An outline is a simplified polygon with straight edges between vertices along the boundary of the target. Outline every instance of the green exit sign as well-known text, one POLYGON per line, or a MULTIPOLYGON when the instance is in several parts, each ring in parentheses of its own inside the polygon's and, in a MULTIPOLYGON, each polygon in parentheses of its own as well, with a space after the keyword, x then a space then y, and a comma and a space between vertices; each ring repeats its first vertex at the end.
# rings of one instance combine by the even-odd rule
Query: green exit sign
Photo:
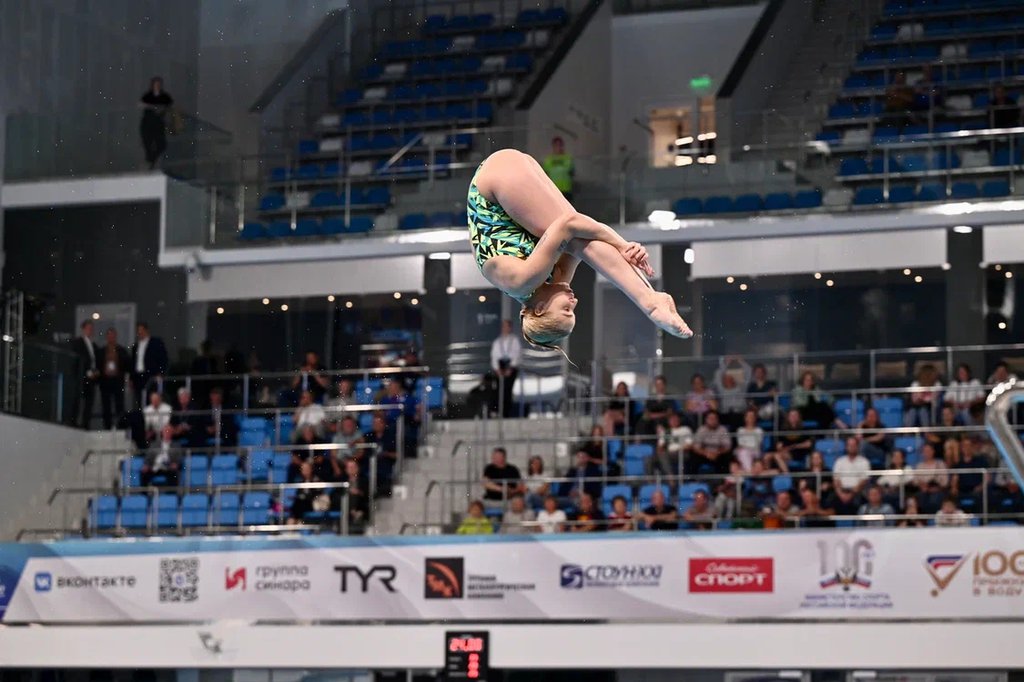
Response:
POLYGON ((690 84, 691 89, 698 91, 708 90, 712 84, 712 80, 710 76, 705 75, 692 78, 691 77, 690 84))

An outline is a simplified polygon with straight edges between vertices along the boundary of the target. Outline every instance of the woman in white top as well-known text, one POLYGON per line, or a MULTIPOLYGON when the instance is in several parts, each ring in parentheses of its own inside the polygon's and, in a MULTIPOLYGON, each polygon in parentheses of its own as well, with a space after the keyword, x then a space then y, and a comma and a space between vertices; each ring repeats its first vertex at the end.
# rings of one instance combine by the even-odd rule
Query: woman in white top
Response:
POLYGON ((960 417, 963 423, 969 423, 971 407, 984 401, 985 397, 985 392, 979 380, 973 377, 970 367, 965 363, 961 363, 956 370, 955 380, 950 382, 944 397, 944 402, 952 406, 960 417))
POLYGON ((888 468, 891 472, 878 477, 876 483, 885 490, 884 496, 897 495, 901 486, 912 483, 914 478, 914 468, 906 463, 904 451, 896 449, 891 453, 888 468))
POLYGON ((536 521, 541 533, 555 533, 564 531, 564 525, 567 521, 567 517, 564 511, 558 508, 558 503, 556 497, 548 495, 544 500, 544 508, 537 514, 536 521))
POLYGON ((543 505, 545 496, 549 493, 549 483, 544 476, 544 462, 542 457, 535 455, 528 460, 527 472, 524 483, 526 489, 527 501, 528 506, 533 509, 538 509, 543 505))
POLYGON ((757 425, 758 417, 757 411, 749 408, 744 415, 744 425, 736 430, 736 439, 737 445, 734 451, 734 456, 744 472, 750 472, 754 459, 759 459, 762 454, 764 438, 764 431, 757 425))

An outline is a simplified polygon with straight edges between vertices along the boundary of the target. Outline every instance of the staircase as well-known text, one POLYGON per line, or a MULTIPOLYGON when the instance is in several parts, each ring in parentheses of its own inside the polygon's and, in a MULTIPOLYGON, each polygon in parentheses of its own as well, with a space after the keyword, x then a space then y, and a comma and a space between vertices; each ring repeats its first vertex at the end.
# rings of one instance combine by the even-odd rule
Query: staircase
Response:
POLYGON ((535 454, 544 458, 546 475, 555 476, 566 470, 571 457, 570 442, 582 432, 589 430, 590 417, 541 416, 537 418, 521 419, 459 420, 435 421, 416 459, 407 459, 392 498, 379 500, 372 531, 374 535, 412 534, 431 534, 451 531, 453 522, 457 522, 470 500, 479 498, 484 491, 479 481, 484 466, 489 463, 492 447, 503 446, 508 450, 508 461, 518 467, 525 477, 527 460, 535 454), (447 481, 457 481, 457 484, 443 485, 447 481))

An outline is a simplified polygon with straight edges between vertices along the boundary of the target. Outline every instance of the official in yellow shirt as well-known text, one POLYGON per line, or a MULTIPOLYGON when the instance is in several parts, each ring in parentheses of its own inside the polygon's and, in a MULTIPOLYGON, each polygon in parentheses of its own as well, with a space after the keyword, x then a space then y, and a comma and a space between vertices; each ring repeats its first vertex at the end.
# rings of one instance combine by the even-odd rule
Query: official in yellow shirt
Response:
POLYGON ((552 140, 552 153, 545 157, 541 164, 544 171, 556 187, 568 199, 572 201, 574 170, 574 164, 572 156, 566 153, 563 138, 555 136, 552 140))

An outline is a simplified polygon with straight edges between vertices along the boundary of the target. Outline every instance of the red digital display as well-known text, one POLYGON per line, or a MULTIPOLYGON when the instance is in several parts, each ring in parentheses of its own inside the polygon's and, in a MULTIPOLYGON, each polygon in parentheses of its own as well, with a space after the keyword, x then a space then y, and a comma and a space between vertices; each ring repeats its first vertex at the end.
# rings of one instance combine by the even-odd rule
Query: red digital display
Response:
POLYGON ((479 682, 486 682, 489 669, 488 664, 488 632, 447 632, 445 645, 446 679, 451 680, 475 680, 479 682))

